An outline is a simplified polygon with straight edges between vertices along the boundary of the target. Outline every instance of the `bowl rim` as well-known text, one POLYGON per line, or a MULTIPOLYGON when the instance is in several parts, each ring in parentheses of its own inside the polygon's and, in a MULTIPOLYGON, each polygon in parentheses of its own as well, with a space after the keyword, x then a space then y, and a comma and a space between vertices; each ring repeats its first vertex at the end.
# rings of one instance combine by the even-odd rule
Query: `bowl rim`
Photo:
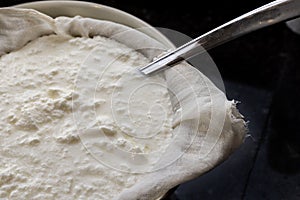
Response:
POLYGON ((48 0, 44 1, 35 1, 26 3, 18 4, 12 7, 34 9, 38 11, 53 17, 60 16, 55 13, 57 9, 62 9, 67 13, 66 16, 75 17, 73 16, 79 15, 84 17, 88 17, 96 19, 101 19, 108 20, 125 25, 138 30, 144 33, 158 41, 168 48, 170 49, 175 48, 175 45, 163 34, 157 29, 141 19, 131 14, 116 8, 97 3, 82 1, 76 1, 72 0, 68 1, 54 0, 48 0), (100 12, 106 12, 111 14, 110 17, 96 16, 94 13, 98 11, 100 12), (94 12, 86 12, 89 10, 94 12))

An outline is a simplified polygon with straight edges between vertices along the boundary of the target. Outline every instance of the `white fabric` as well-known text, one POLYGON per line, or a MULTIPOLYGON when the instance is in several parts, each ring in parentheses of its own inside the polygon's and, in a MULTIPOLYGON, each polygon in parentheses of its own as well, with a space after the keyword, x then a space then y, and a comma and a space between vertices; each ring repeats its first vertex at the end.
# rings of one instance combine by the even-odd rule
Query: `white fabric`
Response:
POLYGON ((298 34, 300 34, 300 18, 296 18, 296 19, 291 20, 287 22, 286 23, 289 28, 293 31, 298 34))
MULTIPOLYGON (((174 131, 176 135, 174 142, 166 153, 162 154, 161 161, 158 165, 163 165, 171 160, 167 159, 175 152, 183 154, 171 164, 161 169, 159 167, 153 172, 144 175, 143 181, 136 184, 132 187, 123 191, 116 199, 127 200, 137 199, 142 200, 156 199, 160 197, 173 187, 179 184, 196 177, 208 171, 224 160, 243 142, 246 131, 246 125, 242 117, 237 110, 235 102, 227 100, 225 94, 221 91, 207 78, 197 70, 186 63, 182 63, 164 72, 169 89, 176 95, 171 99, 174 107, 180 105, 182 111, 175 121, 177 125, 174 131)), ((32 10, 4 8, 6 9, 0 9, 0 56, 11 51, 17 50, 30 41, 35 39, 43 35, 53 34, 57 34, 86 37, 92 37, 98 35, 112 38, 130 47, 139 51, 147 57, 151 59, 162 53, 163 46, 159 43, 148 36, 138 31, 116 23, 86 18, 77 17, 73 18, 61 17, 54 19, 32 10), (138 49, 141 47, 146 47, 148 48, 138 49)))
POLYGON ((5 8, 0 9, 0 45, 1 43, 0 52, 0 56, 6 53, 20 48, 28 42, 37 38, 43 35, 48 35, 53 33, 54 24, 52 19, 48 16, 44 15, 33 10, 25 10, 27 11, 15 9, 5 8))

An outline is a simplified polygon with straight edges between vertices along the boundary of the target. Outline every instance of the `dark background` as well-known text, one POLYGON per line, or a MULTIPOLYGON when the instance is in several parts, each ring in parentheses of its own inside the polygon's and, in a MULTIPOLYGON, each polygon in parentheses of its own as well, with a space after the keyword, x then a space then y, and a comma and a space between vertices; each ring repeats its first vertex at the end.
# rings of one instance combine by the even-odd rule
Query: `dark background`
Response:
MULTIPOLYGON (((282 199, 300 199, 300 119, 299 115, 300 111, 300 37, 288 29, 283 22, 257 31, 216 48, 209 52, 218 67, 225 82, 226 92, 229 99, 236 99, 240 101, 239 108, 249 122, 249 136, 244 143, 230 158, 210 172, 196 179, 181 185, 169 195, 168 199, 176 200, 221 199, 229 200, 242 199, 268 199, 273 200, 282 199)), ((244 13, 269 2, 265 0, 229 0, 225 1, 215 0, 199 1, 200 7, 193 0, 176 1, 108 0, 99 1, 95 2, 114 7, 132 14, 154 26, 176 30, 194 38, 244 13)), ((1 1, 0 6, 9 6, 27 1, 1 1)))

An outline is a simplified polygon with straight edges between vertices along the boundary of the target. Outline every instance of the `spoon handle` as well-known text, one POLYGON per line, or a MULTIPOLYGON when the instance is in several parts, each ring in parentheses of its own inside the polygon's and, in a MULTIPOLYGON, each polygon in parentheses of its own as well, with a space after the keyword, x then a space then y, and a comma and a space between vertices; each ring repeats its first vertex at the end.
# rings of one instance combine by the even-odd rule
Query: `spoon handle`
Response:
POLYGON ((241 36, 248 33, 267 26, 273 25, 273 24, 300 16, 300 0, 277 0, 251 11, 232 20, 200 36, 196 38, 174 50, 155 60, 146 66, 139 69, 143 74, 148 75, 154 73, 172 66, 179 62, 210 49, 241 36))

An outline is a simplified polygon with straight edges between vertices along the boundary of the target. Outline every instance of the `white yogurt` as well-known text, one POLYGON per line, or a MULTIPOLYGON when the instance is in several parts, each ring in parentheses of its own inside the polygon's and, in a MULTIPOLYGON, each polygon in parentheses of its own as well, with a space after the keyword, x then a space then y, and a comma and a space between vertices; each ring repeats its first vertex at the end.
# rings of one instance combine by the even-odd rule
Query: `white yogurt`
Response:
POLYGON ((0 59, 0 161, 0 199, 92 199, 112 199, 124 189, 130 187, 142 179, 143 175, 128 172, 151 171, 151 167, 158 161, 160 153, 166 149, 172 138, 172 125, 173 113, 168 92, 164 79, 158 76, 146 78, 137 73, 135 69, 139 66, 145 65, 148 61, 144 56, 115 41, 103 37, 87 38, 75 38, 52 35, 39 38, 17 51, 3 56, 0 59))

